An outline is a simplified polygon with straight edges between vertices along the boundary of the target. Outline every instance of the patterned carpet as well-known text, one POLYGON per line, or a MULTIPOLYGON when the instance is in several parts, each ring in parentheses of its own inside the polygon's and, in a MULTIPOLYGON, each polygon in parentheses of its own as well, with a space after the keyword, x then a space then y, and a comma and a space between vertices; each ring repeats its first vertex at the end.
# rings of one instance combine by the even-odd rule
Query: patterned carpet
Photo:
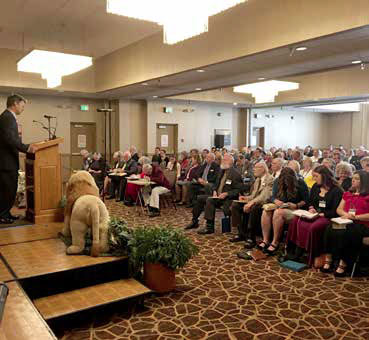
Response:
MULTIPOLYGON (((87 320, 76 329, 67 329, 59 335, 63 340, 140 339, 210 339, 216 340, 237 339, 268 339, 272 340, 285 339, 369 339, 369 279, 364 278, 346 279, 336 279, 331 275, 325 275, 310 269, 298 274, 280 267, 275 258, 257 262, 238 259, 235 254, 242 246, 228 242, 230 234, 219 234, 219 217, 215 235, 199 236, 193 231, 188 232, 201 250, 199 255, 191 261, 177 276, 177 290, 164 296, 153 296, 146 299, 144 311, 133 310, 109 315, 96 315, 94 320, 87 320)), ((109 202, 108 206, 112 216, 121 216, 134 225, 153 224, 170 224, 180 227, 185 226, 191 219, 191 210, 179 207, 176 213, 173 209, 164 209, 161 217, 151 219, 138 217, 133 208, 127 208, 115 202, 109 202)))

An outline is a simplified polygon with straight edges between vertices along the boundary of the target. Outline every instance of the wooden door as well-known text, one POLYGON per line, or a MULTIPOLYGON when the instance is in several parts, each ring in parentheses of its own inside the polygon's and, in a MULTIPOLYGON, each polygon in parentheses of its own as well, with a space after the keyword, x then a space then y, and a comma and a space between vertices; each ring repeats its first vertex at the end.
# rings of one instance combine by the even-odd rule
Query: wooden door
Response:
POLYGON ((258 146, 259 146, 263 148, 265 147, 265 127, 260 127, 259 130, 259 134, 258 139, 259 137, 258 146))
POLYGON ((72 122, 71 125, 71 168, 74 170, 78 170, 82 168, 82 158, 79 152, 83 149, 85 149, 92 153, 96 151, 96 123, 84 123, 72 122))
POLYGON ((165 150, 167 154, 177 154, 178 148, 178 125, 170 124, 157 124, 157 146, 165 150))

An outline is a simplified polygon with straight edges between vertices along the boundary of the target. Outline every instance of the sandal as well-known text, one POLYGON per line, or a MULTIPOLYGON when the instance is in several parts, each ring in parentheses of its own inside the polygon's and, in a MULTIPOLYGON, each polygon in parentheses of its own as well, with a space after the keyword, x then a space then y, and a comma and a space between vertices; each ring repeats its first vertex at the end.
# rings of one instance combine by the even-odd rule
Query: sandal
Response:
POLYGON ((256 244, 256 248, 262 251, 264 251, 265 248, 266 250, 269 246, 269 244, 263 241, 261 242, 257 245, 256 244), (264 246, 261 245, 263 244, 264 246))
POLYGON ((345 277, 346 275, 346 271, 347 265, 339 265, 337 268, 335 272, 334 270, 334 276, 337 277, 345 277), (340 269, 344 271, 341 272, 337 272, 337 269, 340 269))
POLYGON ((269 256, 274 256, 277 251, 278 251, 279 245, 280 244, 276 245, 270 244, 269 247, 264 249, 264 252, 269 256), (270 247, 274 248, 271 250, 268 248, 270 247))
POLYGON ((323 267, 320 268, 320 272, 325 273, 331 273, 332 271, 332 260, 325 260, 324 263, 323 267))

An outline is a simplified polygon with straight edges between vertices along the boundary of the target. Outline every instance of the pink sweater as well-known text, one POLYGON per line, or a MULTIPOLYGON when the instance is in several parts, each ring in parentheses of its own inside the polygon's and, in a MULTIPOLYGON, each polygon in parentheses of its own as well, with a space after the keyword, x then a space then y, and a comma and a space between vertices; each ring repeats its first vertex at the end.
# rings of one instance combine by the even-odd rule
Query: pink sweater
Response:
MULTIPOLYGON (((343 200, 345 201, 344 210, 345 212, 349 212, 350 208, 354 208, 356 210, 355 214, 360 215, 369 213, 369 195, 364 196, 360 195, 354 195, 353 193, 349 192, 345 192, 343 195, 343 200)), ((369 226, 369 221, 364 222, 364 221, 359 222, 368 226, 369 226)))

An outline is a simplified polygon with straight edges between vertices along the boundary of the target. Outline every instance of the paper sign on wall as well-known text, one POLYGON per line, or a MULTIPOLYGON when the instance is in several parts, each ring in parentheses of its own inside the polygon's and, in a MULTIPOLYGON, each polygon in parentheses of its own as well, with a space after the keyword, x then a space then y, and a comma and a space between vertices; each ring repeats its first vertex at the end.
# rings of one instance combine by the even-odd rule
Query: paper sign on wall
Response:
POLYGON ((78 148, 86 148, 86 143, 87 145, 86 140, 87 140, 86 135, 78 135, 78 148))
POLYGON ((168 135, 161 135, 161 147, 168 147, 168 135))

